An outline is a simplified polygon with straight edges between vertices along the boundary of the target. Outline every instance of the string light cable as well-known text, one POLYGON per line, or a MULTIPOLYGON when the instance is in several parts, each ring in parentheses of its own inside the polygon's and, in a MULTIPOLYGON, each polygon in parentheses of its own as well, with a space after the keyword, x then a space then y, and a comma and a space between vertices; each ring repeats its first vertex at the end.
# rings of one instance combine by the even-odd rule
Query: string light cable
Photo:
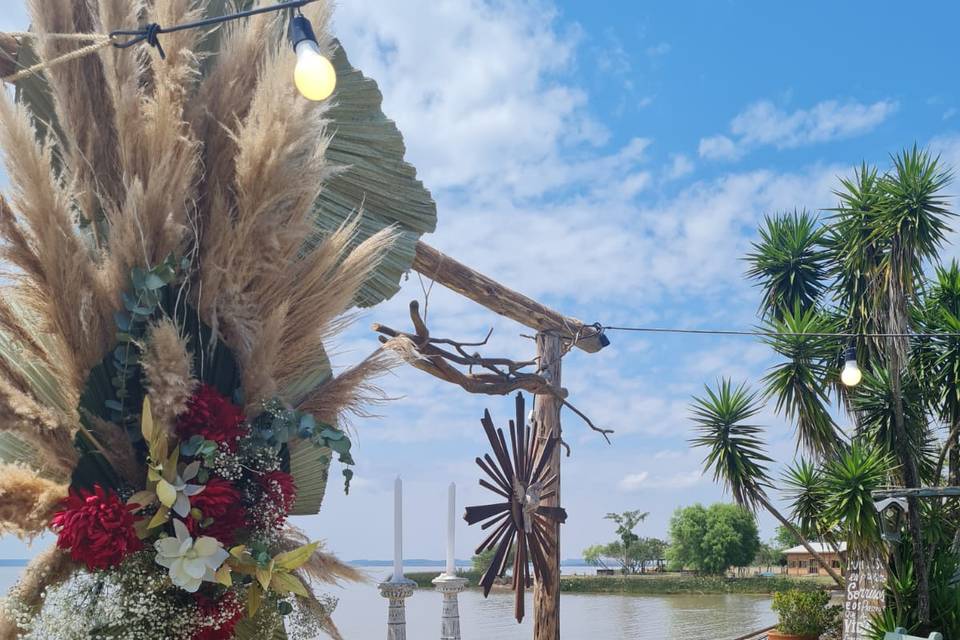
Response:
POLYGON ((842 350, 843 367, 840 373, 840 379, 846 387, 856 387, 862 380, 863 375, 858 365, 856 354, 856 338, 960 338, 960 333, 953 332, 935 333, 897 333, 867 332, 861 333, 839 332, 813 333, 767 331, 758 329, 750 330, 687 329, 679 328, 607 326, 595 322, 592 327, 602 339, 606 339, 605 332, 610 331, 662 334, 736 336, 776 338, 794 337, 819 338, 828 338, 846 341, 846 346, 842 350))
POLYGON ((609 331, 649 333, 683 334, 706 335, 768 337, 798 337, 850 339, 863 338, 960 338, 960 332, 926 333, 894 333, 868 332, 860 333, 838 332, 815 333, 766 331, 762 330, 729 330, 707 329, 692 329, 657 327, 632 327, 605 325, 595 322, 592 326, 599 335, 609 331))
POLYGON ((109 46, 119 49, 128 49, 140 44, 146 44, 156 49, 160 58, 165 60, 165 52, 160 41, 160 35, 187 30, 219 26, 224 23, 267 13, 285 11, 290 11, 289 37, 297 57, 294 81, 299 92, 308 100, 321 101, 331 97, 336 85, 336 73, 332 64, 321 52, 311 24, 302 13, 301 8, 317 0, 293 0, 276 4, 203 19, 196 21, 165 27, 156 23, 150 23, 136 29, 112 31, 108 34, 39 34, 31 32, 8 34, 18 38, 71 40, 91 43, 74 51, 39 63, 2 79, 10 84, 57 65, 89 55, 109 46))

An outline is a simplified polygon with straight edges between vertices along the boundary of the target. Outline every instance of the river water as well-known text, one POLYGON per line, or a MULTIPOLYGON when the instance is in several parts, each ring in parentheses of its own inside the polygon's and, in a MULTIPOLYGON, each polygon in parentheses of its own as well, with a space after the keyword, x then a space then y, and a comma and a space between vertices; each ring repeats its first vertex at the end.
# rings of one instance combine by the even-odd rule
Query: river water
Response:
MULTIPOLYGON (((561 601, 561 635, 564 640, 726 640, 775 623, 775 616, 770 609, 770 599, 763 596, 725 595, 624 596, 620 595, 563 594, 561 601)), ((527 618, 519 625, 513 619, 513 596, 511 592, 493 593, 485 600, 479 591, 467 591, 459 596, 463 640, 529 640, 532 636, 532 599, 527 595, 527 618)), ((341 600, 334 617, 346 640, 381 640, 386 637, 387 602, 380 596, 375 584, 389 569, 370 570, 372 583, 329 588, 328 592, 341 600)), ((429 589, 420 589, 407 602, 407 637, 411 640, 439 639, 441 603, 441 595, 429 589)), ((3 567, 0 571, 0 594, 15 581, 20 569, 3 567)))

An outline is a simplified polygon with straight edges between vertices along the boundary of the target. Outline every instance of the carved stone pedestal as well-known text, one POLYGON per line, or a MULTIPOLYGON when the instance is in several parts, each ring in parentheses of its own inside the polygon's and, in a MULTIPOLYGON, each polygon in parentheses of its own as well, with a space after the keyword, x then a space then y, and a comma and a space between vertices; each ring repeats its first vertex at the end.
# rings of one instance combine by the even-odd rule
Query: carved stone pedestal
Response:
POLYGON ((458 604, 458 594, 465 589, 468 581, 466 579, 444 573, 432 581, 436 588, 443 596, 441 623, 441 640, 461 640, 458 604))
POLYGON ((411 596, 416 588, 416 582, 402 577, 399 581, 386 581, 378 585, 381 595, 389 600, 387 631, 387 640, 406 640, 405 605, 405 599, 411 596))

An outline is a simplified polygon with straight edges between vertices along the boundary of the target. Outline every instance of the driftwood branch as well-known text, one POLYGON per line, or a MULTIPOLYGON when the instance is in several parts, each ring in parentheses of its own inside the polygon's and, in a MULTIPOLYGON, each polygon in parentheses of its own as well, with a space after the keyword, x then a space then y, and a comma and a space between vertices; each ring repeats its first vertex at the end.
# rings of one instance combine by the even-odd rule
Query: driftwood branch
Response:
POLYGON ((481 342, 460 342, 452 339, 431 337, 416 300, 410 303, 410 314, 415 333, 405 333, 380 324, 373 324, 373 330, 380 334, 379 339, 386 349, 392 350, 410 365, 440 379, 457 385, 470 393, 489 395, 505 395, 518 391, 524 391, 536 395, 552 395, 579 416, 593 430, 601 434, 609 442, 609 435, 613 430, 599 428, 582 412, 567 400, 568 393, 565 389, 554 387, 540 374, 523 370, 538 365, 537 360, 517 361, 506 358, 488 358, 466 348, 484 346, 490 338, 492 329, 481 342))

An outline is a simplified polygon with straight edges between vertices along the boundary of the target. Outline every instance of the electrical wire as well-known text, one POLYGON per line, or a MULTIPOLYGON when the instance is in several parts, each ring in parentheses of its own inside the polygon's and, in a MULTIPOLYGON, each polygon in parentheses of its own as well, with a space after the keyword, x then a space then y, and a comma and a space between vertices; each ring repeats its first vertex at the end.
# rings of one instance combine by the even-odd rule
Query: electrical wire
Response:
POLYGON ((767 337, 809 337, 834 338, 960 338, 960 333, 857 333, 839 332, 817 333, 784 332, 757 330, 727 330, 644 327, 609 326, 597 323, 592 326, 600 333, 608 331, 636 332, 645 333, 738 336, 767 337))

